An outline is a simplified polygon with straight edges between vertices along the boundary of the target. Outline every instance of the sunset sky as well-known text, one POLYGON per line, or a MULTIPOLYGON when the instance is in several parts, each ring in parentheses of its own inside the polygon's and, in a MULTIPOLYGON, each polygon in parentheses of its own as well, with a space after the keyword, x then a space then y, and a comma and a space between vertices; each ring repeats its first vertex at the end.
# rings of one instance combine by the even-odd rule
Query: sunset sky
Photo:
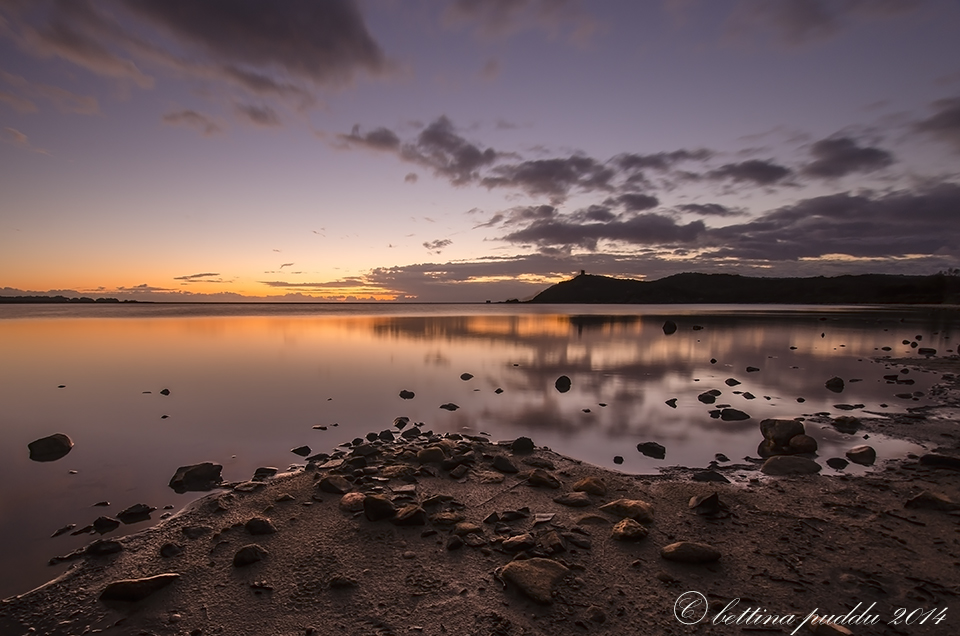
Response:
POLYGON ((61 293, 159 300, 300 300, 383 299, 447 301, 524 298, 577 272, 654 279, 684 271, 783 276, 876 272, 930 274, 960 263, 960 4, 950 0, 352 0, 257 2, 250 0, 0 0, 0 294, 61 293))

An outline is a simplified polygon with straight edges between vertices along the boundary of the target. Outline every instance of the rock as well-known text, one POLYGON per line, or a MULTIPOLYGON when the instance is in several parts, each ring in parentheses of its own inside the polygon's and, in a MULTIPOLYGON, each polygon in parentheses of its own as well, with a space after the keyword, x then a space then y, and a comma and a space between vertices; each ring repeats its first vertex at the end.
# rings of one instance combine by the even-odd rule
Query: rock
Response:
POLYGON ((387 429, 382 431, 378 434, 378 438, 382 441, 387 442, 391 442, 395 440, 395 436, 392 431, 387 429))
POLYGON ((101 535, 114 530, 120 526, 120 521, 114 518, 103 516, 96 519, 93 523, 93 529, 101 535))
POLYGON ((850 449, 845 453, 847 458, 852 462, 859 464, 868 466, 873 464, 876 460, 876 451, 871 446, 865 445, 859 445, 850 449))
POLYGON ((562 485, 560 481, 550 473, 542 469, 537 468, 530 472, 530 473, 526 480, 529 486, 539 487, 558 488, 562 485))
POLYGON ((417 460, 420 464, 433 463, 440 463, 447 458, 442 448, 438 446, 433 446, 420 450, 417 454, 417 460))
POLYGON ((440 406, 440 408, 446 410, 451 411, 455 411, 460 408, 459 407, 459 406, 453 403, 445 403, 440 406))
POLYGON ((921 347, 916 350, 919 355, 934 356, 938 351, 934 348, 925 347, 921 347))
POLYGON ((613 462, 618 465, 623 464, 624 460, 625 459, 621 456, 617 455, 613 457, 613 462))
POLYGON ((468 473, 469 469, 466 464, 458 464, 449 472, 449 476, 454 479, 460 479, 468 473))
POLYGON ((103 556, 117 553, 123 550, 123 546, 118 541, 101 539, 95 541, 86 547, 84 551, 87 554, 95 556, 103 556))
POLYGON ((72 448, 74 444, 70 437, 61 433, 55 433, 55 434, 42 438, 36 440, 28 444, 29 458, 34 461, 41 462, 48 462, 58 460, 68 454, 72 448))
POLYGON ((730 480, 722 474, 716 471, 709 470, 707 471, 702 471, 695 473, 691 477, 693 481, 702 482, 725 483, 730 483, 730 480))
POLYGON ((606 525, 610 523, 609 520, 599 515, 590 513, 592 514, 586 514, 579 517, 575 520, 576 525, 580 526, 591 525, 606 525))
POLYGON ((829 390, 833 392, 838 393, 842 392, 844 388, 844 382, 841 378, 837 377, 833 377, 825 382, 825 387, 829 390))
POLYGON ((759 368, 751 366, 747 366, 746 368, 746 372, 750 373, 755 372, 759 372, 760 370, 759 368))
POLYGON ((916 509, 924 509, 944 511, 951 511, 960 510, 960 503, 954 501, 944 495, 933 493, 928 491, 924 491, 909 500, 904 504, 905 508, 916 509))
POLYGON ((159 392, 161 395, 168 396, 170 395, 170 390, 167 388, 165 388, 159 391, 159 392))
POLYGON ((787 447, 791 439, 796 436, 805 434, 804 426, 802 422, 796 420, 776 419, 765 419, 760 422, 760 430, 765 440, 772 442, 777 447, 787 447))
POLYGON ((585 492, 592 495, 603 496, 607 494, 607 487, 605 483, 601 478, 594 476, 589 476, 579 480, 573 484, 572 489, 579 492, 585 492))
POLYGON ((665 459, 666 450, 665 447, 658 443, 650 441, 637 444, 637 450, 645 456, 657 459, 665 459))
POLYGON ((740 410, 732 408, 725 408, 721 410, 720 419, 724 421, 740 421, 750 419, 751 416, 740 410))
POLYGON ((592 503, 589 496, 586 492, 571 492, 554 498, 553 501, 562 505, 573 507, 584 507, 588 506, 592 503))
POLYGON ((511 444, 511 451, 516 454, 528 454, 533 452, 535 448, 533 441, 528 437, 517 437, 511 444))
POLYGON ((472 374, 468 373, 465 372, 460 375, 460 379, 464 381, 468 381, 474 377, 472 374))
POLYGON ((176 573, 166 573, 144 578, 119 580, 108 584, 99 596, 101 601, 113 601, 136 602, 144 599, 167 586, 180 579, 180 575, 176 573))
POLYGON ((213 532, 213 528, 211 526, 202 525, 198 526, 184 526, 181 531, 188 539, 195 540, 213 532))
POLYGON ((606 615, 602 608, 596 606, 592 606, 586 609, 586 614, 587 620, 596 623, 601 624, 606 621, 606 615))
POLYGON ((798 435, 790 439, 788 446, 789 452, 800 454, 817 452, 818 444, 815 439, 807 435, 803 434, 804 435, 798 435))
POLYGON ((504 474, 490 471, 481 471, 476 474, 478 481, 482 484, 489 484, 502 483, 504 480, 504 474))
POLYGON ((688 507, 700 515, 712 515, 717 514, 722 511, 725 507, 720 500, 718 493, 714 493, 707 495, 696 495, 691 498, 688 503, 688 507))
POLYGON ((469 547, 475 548, 479 548, 483 546, 487 543, 486 539, 479 535, 474 533, 470 533, 463 537, 463 542, 469 547))
POLYGON ((189 491, 204 491, 211 490, 222 482, 221 476, 222 466, 211 462, 205 462, 197 464, 179 467, 169 483, 169 487, 180 494, 189 491))
POLYGON ((838 470, 842 470, 846 468, 849 464, 847 460, 840 458, 831 458, 826 460, 826 464, 831 468, 838 470))
POLYGON ((861 421, 859 418, 852 416, 840 416, 833 419, 832 422, 833 426, 840 432, 846 434, 855 434, 859 429, 861 425, 861 421))
POLYGON ((51 536, 51 538, 55 538, 72 530, 76 528, 76 524, 69 524, 60 528, 54 532, 51 536))
POLYGON ((245 567, 260 561, 269 554, 264 548, 256 544, 249 544, 239 549, 235 554, 233 560, 234 567, 245 567))
POLYGON ((716 402, 716 398, 722 393, 718 390, 714 389, 702 393, 697 396, 697 399, 701 402, 705 404, 712 404, 716 402))
POLYGON ((402 430, 409 422, 409 417, 401 416, 394 419, 394 426, 400 430, 402 430))
POLYGON ((446 544, 446 548, 448 551, 452 551, 460 549, 464 544, 463 538, 458 535, 452 535, 448 537, 446 544))
POLYGON ((363 502, 363 508, 366 518, 370 521, 378 521, 395 517, 397 510, 395 505, 386 497, 382 495, 367 495, 363 502))
POLYGON ((259 467, 254 471, 253 479, 258 481, 263 480, 267 478, 272 477, 278 473, 278 469, 274 467, 259 467))
POLYGON ((611 533, 611 538, 622 541, 640 541, 648 535, 647 529, 636 521, 630 518, 624 518, 613 526, 611 533))
POLYGON ((678 329, 677 325, 674 321, 670 320, 666 320, 662 327, 663 333, 666 335, 671 335, 675 333, 678 329))
POLYGON ((517 561, 512 561, 505 566, 501 573, 502 578, 513 584, 525 595, 536 602, 542 604, 551 604, 553 587, 565 577, 569 570, 558 562, 549 559, 539 558, 534 558, 517 561))
POLYGON ((141 503, 137 503, 123 510, 117 514, 117 518, 125 524, 135 523, 149 519, 149 515, 158 508, 152 507, 141 503))
POLYGON ((469 534, 483 534, 483 529, 475 523, 467 521, 463 521, 454 525, 452 532, 456 535, 463 537, 469 534))
POLYGON ((160 549, 160 555, 164 558, 170 558, 178 556, 183 553, 183 548, 178 543, 168 542, 163 544, 160 549))
POLYGON ((244 527, 249 534, 254 535, 263 535, 272 534, 277 532, 276 528, 269 519, 262 517, 253 517, 244 524, 244 527))
POLYGON ((783 455, 769 457, 761 467, 761 472, 768 475, 777 476, 801 475, 814 474, 821 470, 821 466, 816 462, 810 459, 797 456, 783 455))
POLYGON ((464 520, 465 518, 463 514, 455 511, 446 511, 433 514, 428 517, 431 524, 439 526, 451 526, 464 520))
POLYGON ((651 522, 653 519, 653 507, 648 503, 641 500, 622 498, 601 506, 599 510, 616 517, 633 519, 637 521, 646 522, 651 522))
POLYGON ((921 456, 919 462, 923 465, 955 469, 960 470, 960 457, 950 456, 937 453, 928 453, 921 456))
POLYGON ((321 491, 333 494, 343 494, 353 490, 353 485, 343 477, 339 475, 328 475, 321 479, 319 483, 319 488, 321 491))
POLYGON ((395 525, 402 526, 422 526, 426 524, 427 518, 425 510, 421 507, 415 504, 410 504, 400 508, 396 513, 392 520, 395 525))
POLYGON ((502 549, 509 553, 528 550, 536 546, 536 540, 530 533, 524 533, 503 540, 501 544, 502 549))
POLYGON ((661 557, 667 560, 685 563, 704 563, 715 562, 721 558, 721 553, 715 548, 707 544, 685 541, 681 541, 665 546, 661 550, 661 557))
POLYGON ((553 530, 549 530, 540 537, 539 543, 544 550, 549 554, 558 554, 566 551, 566 546, 563 539, 557 531, 553 530))
POLYGON ((401 390, 399 393, 399 397, 405 400, 413 399, 415 397, 415 393, 411 391, 407 390, 401 390))
POLYGON ((562 393, 566 393, 571 389, 572 383, 570 378, 565 375, 561 375, 555 382, 555 387, 558 392, 562 393))
POLYGON ((498 455, 493 458, 492 467, 504 473, 517 473, 518 471, 517 467, 506 457, 502 455, 498 455))
POLYGON ((742 383, 734 378, 729 378, 725 380, 725 384, 730 387, 736 386, 742 383))
POLYGON ((672 408, 676 409, 677 407, 677 398, 673 398, 666 400, 665 403, 666 404, 672 408))
POLYGON ((350 589, 358 587, 359 583, 355 580, 347 576, 339 575, 334 575, 329 579, 328 584, 329 588, 334 589, 350 589))

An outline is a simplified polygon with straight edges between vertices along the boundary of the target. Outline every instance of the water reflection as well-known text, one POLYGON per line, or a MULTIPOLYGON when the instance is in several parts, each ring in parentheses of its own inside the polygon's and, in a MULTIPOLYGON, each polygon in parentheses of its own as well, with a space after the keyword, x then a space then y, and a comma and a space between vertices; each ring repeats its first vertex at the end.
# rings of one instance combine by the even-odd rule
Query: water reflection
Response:
MULTIPOLYGON (((878 355, 917 356, 916 341, 945 353, 953 349, 950 332, 956 315, 927 309, 877 309, 678 307, 584 307, 512 306, 375 306, 177 306, 0 308, 0 404, 0 480, 0 543, 19 547, 3 555, 3 570, 23 575, 0 583, 0 596, 25 591, 61 570, 40 565, 90 541, 91 536, 49 535, 70 522, 80 527, 137 503, 180 508, 188 498, 165 487, 177 466, 209 460, 223 463, 226 480, 247 479, 259 465, 283 468, 299 459, 289 449, 307 443, 316 453, 390 424, 401 414, 436 431, 483 430, 496 439, 528 434, 538 443, 590 462, 630 472, 653 472, 665 464, 705 465, 720 451, 734 460, 757 453, 759 419, 842 412, 836 404, 864 404, 856 412, 901 410, 922 403, 935 375, 912 373, 913 385, 888 384, 883 376, 900 371, 871 360, 878 355), (28 461, 27 443, 57 432, 67 433, 76 444, 67 457, 45 464, 28 461), (710 418, 710 411, 725 405, 745 411, 752 419, 733 423, 710 418), (665 461, 640 455, 635 445, 652 440, 667 447, 665 461), (835 375, 847 381, 843 394, 830 393, 823 383, 835 375), (710 388, 722 391, 715 405, 703 405, 696 396, 710 388), (572 378, 572 390, 561 395, 553 385, 560 374, 572 378), (677 323, 678 332, 666 336, 661 326, 667 318, 677 323), (449 401, 461 406, 455 413, 438 408, 449 401), (415 391, 415 399, 401 400, 400 390, 415 391), (624 465, 614 466, 613 455, 623 455, 624 465), (728 377, 742 384, 727 387, 728 377), (676 409, 664 403, 676 397, 676 409)), ((855 438, 808 425, 820 445, 821 459, 842 455, 855 438)), ((875 439, 881 458, 905 452, 907 445, 875 439)), ((137 530, 146 524, 124 525, 109 536, 137 530)))

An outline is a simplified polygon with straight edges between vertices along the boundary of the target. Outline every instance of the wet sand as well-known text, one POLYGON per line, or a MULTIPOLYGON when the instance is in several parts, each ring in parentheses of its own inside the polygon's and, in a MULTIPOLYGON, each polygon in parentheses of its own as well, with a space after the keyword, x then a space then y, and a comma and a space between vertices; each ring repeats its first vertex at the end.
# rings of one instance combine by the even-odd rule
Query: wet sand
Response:
POLYGON ((395 441, 364 440, 331 464, 308 463, 303 469, 257 481, 227 484, 156 527, 93 548, 108 554, 82 554, 61 577, 34 591, 0 602, 0 634, 504 634, 688 634, 791 633, 813 612, 835 616, 868 614, 847 628, 854 634, 960 634, 960 509, 960 455, 958 358, 902 361, 909 366, 934 367, 944 374, 935 389, 938 404, 902 415, 864 414, 852 447, 874 432, 923 442, 932 452, 889 462, 860 477, 824 468, 820 474, 782 477, 764 476, 759 459, 737 458, 710 467, 665 469, 661 476, 632 476, 596 467, 539 447, 531 452, 479 437, 426 435, 406 438, 394 427, 395 441), (702 594, 709 606, 690 605, 688 621, 704 616, 694 627, 681 623, 675 612, 696 595, 702 594), (668 561, 664 547, 690 541, 714 548, 668 548, 667 554, 691 554, 701 562, 668 561), (698 481, 707 468, 731 482, 698 481), (691 498, 715 495, 720 499, 691 509, 691 498), (158 588, 137 601, 120 599, 146 591, 144 585, 158 588), (648 503, 606 508, 601 507, 623 499, 648 503), (113 583, 169 575, 124 587, 113 583))

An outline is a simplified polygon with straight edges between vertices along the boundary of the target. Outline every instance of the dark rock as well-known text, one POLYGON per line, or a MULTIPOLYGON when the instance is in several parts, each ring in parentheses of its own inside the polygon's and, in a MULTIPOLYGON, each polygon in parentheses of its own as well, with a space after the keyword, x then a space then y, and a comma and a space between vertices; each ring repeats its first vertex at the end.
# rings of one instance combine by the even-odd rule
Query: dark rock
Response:
POLYGON ((401 437, 405 439, 415 439, 421 435, 421 430, 415 426, 405 430, 401 433, 401 437))
POLYGON ((359 583, 355 580, 349 577, 342 575, 335 575, 327 582, 330 589, 350 589, 358 587, 359 583))
POLYGON ((474 377, 472 374, 468 373, 463 373, 460 375, 460 379, 464 381, 468 381, 474 377))
POLYGON ((845 455, 850 461, 855 463, 868 466, 873 464, 876 460, 876 451, 871 446, 865 445, 858 445, 846 451, 845 455))
POLYGON ((123 546, 118 541, 101 539, 90 544, 85 548, 84 552, 89 555, 96 556, 103 556, 117 553, 123 550, 123 546))
POLYGON ((274 467, 259 467, 254 471, 253 479, 258 481, 263 480, 267 478, 272 477, 278 473, 278 469, 274 467))
POLYGON ((740 410, 732 408, 725 408, 721 410, 720 417, 721 421, 740 421, 750 419, 751 416, 740 410))
POLYGON ((528 454, 533 452, 535 448, 533 441, 528 437, 517 437, 511 444, 511 449, 514 454, 528 454))
POLYGON ((180 575, 176 573, 165 573, 149 577, 137 579, 128 579, 115 581, 107 585, 98 598, 102 601, 112 601, 135 602, 142 600, 180 579, 180 575))
POLYGON ((756 396, 749 392, 744 392, 742 395, 743 398, 750 400, 756 399, 756 396))
POLYGON ((186 526, 181 529, 181 532, 189 539, 194 540, 209 534, 213 533, 213 527, 202 525, 200 526, 186 526))
POLYGON ((723 463, 725 462, 729 462, 730 460, 727 456, 722 453, 716 453, 715 456, 716 461, 723 463))
POLYGON ((712 470, 702 471, 695 473, 691 477, 693 481, 701 482, 730 483, 729 479, 720 473, 712 470))
POLYGON ((793 437, 805 434, 804 426, 802 422, 796 420, 776 419, 765 419, 760 422, 760 429, 764 439, 773 443, 775 447, 785 448, 793 437))
POLYGON ((180 494, 189 491, 204 491, 211 490, 222 482, 221 476, 222 466, 211 462, 203 462, 203 463, 179 467, 169 483, 169 487, 180 494))
POLYGON ((936 355, 937 351, 935 348, 924 347, 919 347, 917 353, 921 355, 931 356, 936 355))
POLYGON ((452 551, 460 549, 464 545, 464 541, 460 536, 456 535, 450 535, 446 543, 446 548, 448 551, 452 551))
POLYGON ((861 420, 853 416, 840 416, 833 419, 832 422, 833 426, 840 432, 846 434, 855 434, 859 429, 861 425, 861 420))
POLYGON ((746 368, 746 372, 751 373, 760 371, 760 369, 756 367, 751 366, 747 366, 746 368))
POLYGON ((788 445, 788 450, 792 453, 798 454, 813 453, 817 451, 818 447, 817 441, 813 438, 804 434, 795 436, 791 439, 788 445))
POLYGON ((397 512, 396 506, 386 497, 382 495, 367 495, 364 500, 363 503, 365 517, 370 521, 378 521, 395 517, 397 512))
POLYGON ((438 446, 432 446, 420 450, 417 454, 417 461, 421 464, 434 463, 438 464, 442 462, 447 458, 442 448, 438 446))
POLYGON ((125 524, 129 524, 149 519, 149 515, 158 508, 152 507, 142 503, 138 503, 123 510, 117 514, 117 518, 125 524))
POLYGON ((700 515, 715 515, 722 511, 725 507, 720 500, 718 493, 713 493, 708 495, 698 495, 691 497, 688 503, 688 507, 700 515))
POLYGON ((624 460, 625 459, 621 456, 618 455, 613 457, 613 462, 618 465, 623 464, 624 460))
POLYGON ((826 381, 825 386, 827 389, 833 392, 838 393, 842 392, 844 388, 844 381, 838 377, 834 377, 826 381))
POLYGON ((725 384, 730 387, 736 386, 742 383, 734 378, 729 378, 725 380, 725 384))
POLYGON ((645 456, 657 459, 665 459, 666 450, 665 447, 658 443, 650 441, 637 444, 637 450, 645 456))
POLYGON ((493 460, 492 467, 504 473, 517 473, 518 469, 517 468, 510 459, 502 455, 496 455, 493 460))
POLYGON ((494 390, 494 393, 499 395, 500 394, 501 394, 505 391, 501 388, 498 388, 494 390))
POLYGON ((948 468, 960 470, 960 457, 950 456, 937 453, 928 453, 921 456, 919 462, 924 465, 938 467, 948 468))
POLYGON ((403 416, 395 418, 394 423, 395 427, 401 430, 409 423, 409 418, 403 416))
POLYGON ((321 491, 333 494, 343 494, 348 492, 353 489, 353 485, 343 477, 339 475, 328 475, 320 480, 319 484, 319 488, 321 491))
POLYGON ((662 329, 665 335, 671 335, 675 333, 678 329, 677 325, 674 321, 670 320, 666 320, 663 325, 662 329))
POLYGON ((309 446, 302 446, 291 449, 290 453, 291 452, 302 457, 305 457, 311 454, 311 450, 309 446))
POLYGON ((415 393, 411 391, 405 390, 401 390, 398 396, 405 400, 413 399, 415 397, 415 393))
POLYGON ((168 396, 170 395, 170 390, 166 388, 164 388, 159 392, 161 395, 168 396))
POLYGON ((247 521, 244 525, 247 532, 252 535, 266 535, 276 533, 277 531, 271 520, 263 517, 253 517, 247 521))
POLYGON ((112 531, 119 527, 121 522, 114 518, 103 516, 96 519, 93 523, 93 527, 95 531, 101 534, 104 534, 112 531))
POLYGON ((815 474, 821 470, 821 466, 813 460, 797 456, 783 455, 771 457, 765 461, 760 470, 765 474, 779 476, 800 475, 815 474))
POLYGON ((34 461, 41 462, 45 462, 54 461, 60 459, 69 453, 75 443, 67 435, 60 433, 55 433, 55 434, 42 438, 36 440, 28 444, 29 454, 29 458, 34 461))
POLYGON ((163 544, 160 549, 160 555, 164 558, 170 558, 178 556, 183 553, 183 548, 178 543, 168 542, 163 544))
POLYGON ((76 524, 69 524, 62 527, 55 531, 50 537, 53 538, 60 536, 76 528, 76 524))
POLYGON ((666 404, 672 408, 677 408, 677 398, 672 398, 667 400, 666 399, 665 404, 666 404))
POLYGON ((446 410, 451 411, 455 411, 460 408, 459 406, 453 403, 445 403, 440 406, 440 408, 446 410))
POLYGON ((395 436, 391 431, 387 429, 380 432, 378 438, 382 441, 387 442, 391 442, 395 440, 395 436))
POLYGON ((843 470, 849 465, 848 461, 842 458, 835 458, 826 459, 826 464, 831 468, 838 470, 843 470))
POLYGON ((235 554, 233 560, 234 567, 245 567, 260 561, 268 555, 268 551, 256 544, 249 544, 239 549, 235 554))
POLYGON ((709 545, 701 543, 682 541, 661 548, 661 557, 667 560, 685 563, 708 563, 718 561, 721 557, 721 553, 715 548, 709 545))
POLYGON ((562 393, 566 393, 571 389, 572 383, 570 378, 565 375, 561 375, 555 382, 555 387, 558 392, 562 393))
POLYGON ((501 575, 504 579, 516 586, 523 594, 540 604, 552 604, 552 594, 554 586, 562 580, 569 571, 566 567, 553 560, 541 558, 510 561, 503 569, 501 575))
POLYGON ((720 396, 722 392, 716 389, 713 389, 708 391, 704 392, 697 396, 698 400, 705 404, 712 404, 716 402, 716 398, 720 396))
POLYGON ((925 509, 950 512, 960 510, 960 503, 954 501, 945 495, 934 493, 928 491, 924 491, 904 503, 905 508, 914 509, 925 509))
POLYGON ((415 504, 411 504, 402 507, 398 510, 392 520, 395 525, 402 526, 422 526, 426 524, 427 518, 425 510, 421 507, 415 504))
POLYGON ((592 503, 589 496, 586 492, 576 492, 566 493, 553 499, 553 501, 562 505, 573 507, 584 507, 588 506, 592 503))
POLYGON ((460 479, 468 473, 469 469, 466 464, 459 464, 452 469, 449 473, 450 477, 454 479, 460 479))

